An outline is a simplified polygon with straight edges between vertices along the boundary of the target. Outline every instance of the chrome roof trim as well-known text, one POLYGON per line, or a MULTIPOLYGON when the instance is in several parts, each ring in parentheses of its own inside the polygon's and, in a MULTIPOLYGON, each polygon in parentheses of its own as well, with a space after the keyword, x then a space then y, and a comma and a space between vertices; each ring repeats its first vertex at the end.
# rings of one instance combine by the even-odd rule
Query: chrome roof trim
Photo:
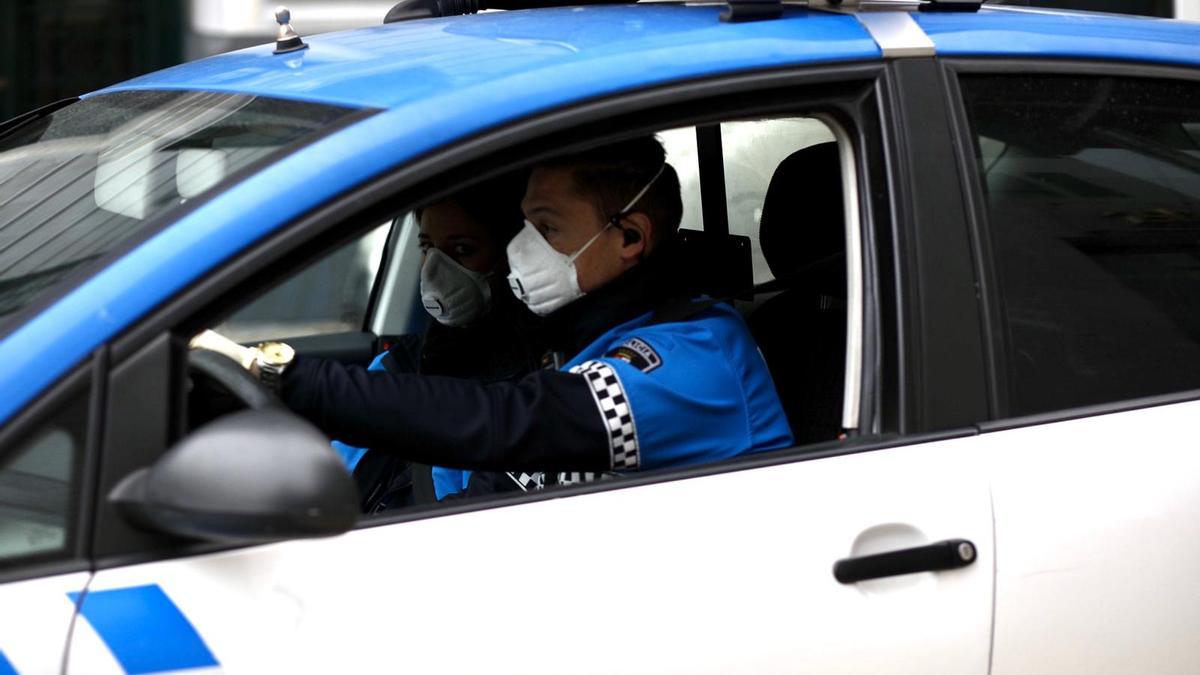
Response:
POLYGON ((933 57, 936 52, 934 43, 908 12, 866 12, 854 14, 879 46, 885 59, 921 57, 933 57))

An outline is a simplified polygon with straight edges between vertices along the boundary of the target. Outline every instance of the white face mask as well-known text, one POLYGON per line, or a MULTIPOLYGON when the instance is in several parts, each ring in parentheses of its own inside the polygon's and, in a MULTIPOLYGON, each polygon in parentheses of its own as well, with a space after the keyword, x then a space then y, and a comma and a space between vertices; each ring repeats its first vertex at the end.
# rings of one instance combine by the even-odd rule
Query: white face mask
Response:
POLYGON ((508 277, 510 288, 535 314, 544 316, 584 295, 578 284, 575 260, 606 231, 608 226, 604 227, 573 254, 567 255, 556 251, 534 226, 526 219, 524 229, 508 243, 507 253, 510 270, 508 277))
POLYGON ((524 229, 508 244, 507 253, 510 272, 508 276, 510 288, 535 314, 544 316, 583 296, 584 292, 580 289, 575 262, 608 228, 616 225, 619 217, 627 213, 649 189, 665 169, 665 162, 653 177, 608 223, 573 254, 568 255, 555 250, 534 226, 526 219, 524 229))
POLYGON ((490 306, 491 292, 487 275, 467 269, 438 249, 432 247, 427 253, 421 271, 420 288, 423 305, 433 318, 443 325, 459 327, 475 322, 485 314, 490 306))

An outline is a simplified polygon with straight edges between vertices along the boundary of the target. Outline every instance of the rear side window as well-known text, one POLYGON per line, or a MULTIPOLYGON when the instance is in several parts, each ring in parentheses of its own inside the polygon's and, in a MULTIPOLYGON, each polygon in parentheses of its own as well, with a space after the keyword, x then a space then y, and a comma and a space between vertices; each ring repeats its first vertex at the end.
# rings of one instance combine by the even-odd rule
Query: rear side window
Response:
POLYGON ((969 76, 962 79, 965 99, 977 141, 977 158, 986 198, 989 234, 999 292, 999 339, 1005 349, 1009 414, 1018 415, 1200 388, 1200 85, 1186 82, 1104 77, 1044 76, 969 76))

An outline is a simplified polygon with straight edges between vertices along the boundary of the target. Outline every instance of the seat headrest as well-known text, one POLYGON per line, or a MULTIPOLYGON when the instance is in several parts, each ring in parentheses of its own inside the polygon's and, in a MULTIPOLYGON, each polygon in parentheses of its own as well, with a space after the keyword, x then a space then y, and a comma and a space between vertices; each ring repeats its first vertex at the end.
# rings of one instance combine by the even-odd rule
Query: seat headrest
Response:
POLYGON ((845 252, 844 204, 839 150, 836 142, 826 142, 795 151, 779 164, 770 182, 764 201, 759 233, 763 255, 773 275, 777 278, 785 277, 795 270, 845 252))

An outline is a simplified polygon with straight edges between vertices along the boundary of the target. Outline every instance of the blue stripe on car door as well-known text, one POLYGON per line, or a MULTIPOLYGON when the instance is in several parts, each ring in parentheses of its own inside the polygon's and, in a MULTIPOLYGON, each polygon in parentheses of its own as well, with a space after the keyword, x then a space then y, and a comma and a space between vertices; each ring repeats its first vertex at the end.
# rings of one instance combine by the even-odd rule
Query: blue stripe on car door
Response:
POLYGON ((6 657, 2 651, 0 651, 0 675, 17 675, 17 672, 10 662, 6 657))
MULTIPOLYGON (((96 591, 89 590, 84 594, 80 611, 127 673, 139 674, 219 665, 217 661, 192 624, 159 586, 151 585, 96 591)), ((68 593, 73 601, 78 601, 80 593, 68 593)))

